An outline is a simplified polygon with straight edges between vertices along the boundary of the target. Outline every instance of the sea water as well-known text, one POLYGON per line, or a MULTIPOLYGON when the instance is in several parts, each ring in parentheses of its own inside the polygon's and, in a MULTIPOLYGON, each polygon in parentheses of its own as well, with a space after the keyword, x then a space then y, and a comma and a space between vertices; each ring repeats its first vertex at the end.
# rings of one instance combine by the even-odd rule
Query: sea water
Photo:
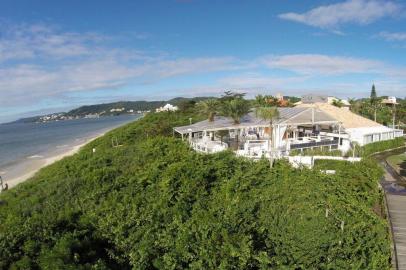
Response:
POLYGON ((137 119, 141 115, 123 115, 121 116, 114 116, 95 118, 87 118, 72 120, 48 122, 44 123, 20 123, 0 124, 0 175, 6 173, 5 171, 20 163, 25 162, 28 160, 40 159, 52 154, 65 151, 76 145, 83 143, 89 138, 97 135, 106 131, 137 119))

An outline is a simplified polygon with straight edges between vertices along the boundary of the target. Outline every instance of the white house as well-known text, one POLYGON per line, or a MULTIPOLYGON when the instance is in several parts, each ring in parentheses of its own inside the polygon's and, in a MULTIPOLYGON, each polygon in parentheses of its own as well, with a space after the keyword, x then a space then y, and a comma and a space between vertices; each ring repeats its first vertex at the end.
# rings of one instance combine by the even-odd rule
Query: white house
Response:
POLYGON ((342 133, 346 134, 341 137, 339 147, 343 152, 348 151, 351 147, 351 142, 355 142, 361 146, 374 142, 388 140, 403 136, 403 131, 401 130, 393 129, 382 125, 369 119, 365 118, 346 109, 337 107, 329 104, 316 102, 317 103, 302 104, 297 106, 299 107, 316 108, 321 110, 335 119, 339 122, 342 128, 342 133))
POLYGON ((216 117, 212 123, 207 120, 190 125, 179 127, 175 127, 174 131, 180 134, 183 139, 187 139, 195 150, 200 152, 211 153, 221 151, 229 148, 235 151, 239 155, 253 158, 268 157, 280 157, 285 155, 289 155, 289 151, 296 150, 310 149, 315 147, 334 150, 338 148, 340 133, 340 126, 337 120, 317 108, 299 108, 278 108, 279 113, 279 117, 271 122, 256 117, 254 112, 252 112, 242 117, 239 124, 235 124, 231 118, 225 117, 216 117))
POLYGON ((387 99, 383 99, 381 103, 388 105, 395 105, 399 104, 397 102, 397 98, 393 96, 388 97, 387 99))
POLYGON ((164 106, 156 109, 156 112, 171 111, 177 111, 178 109, 178 107, 176 106, 174 106, 168 103, 169 104, 167 104, 164 106))
POLYGON ((187 126, 175 127, 174 131, 181 135, 182 139, 187 139, 195 151, 207 153, 214 153, 228 149, 232 149, 239 155, 252 158, 271 157, 278 158, 289 155, 292 150, 301 151, 308 149, 340 150, 344 153, 351 149, 355 142, 362 146, 369 143, 392 139, 403 135, 403 131, 389 128, 355 114, 344 108, 339 108, 325 102, 321 103, 317 102, 300 105, 292 108, 278 108, 279 117, 270 122, 256 117, 254 112, 243 116, 239 124, 235 124, 232 119, 225 117, 215 117, 214 121, 210 122, 206 120, 187 126))

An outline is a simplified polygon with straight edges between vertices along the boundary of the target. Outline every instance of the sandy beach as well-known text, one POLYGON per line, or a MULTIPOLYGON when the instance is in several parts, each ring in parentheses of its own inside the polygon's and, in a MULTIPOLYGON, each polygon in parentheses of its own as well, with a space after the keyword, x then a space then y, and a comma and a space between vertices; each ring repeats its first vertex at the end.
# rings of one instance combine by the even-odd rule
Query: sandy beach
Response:
POLYGON ((84 139, 83 138, 84 142, 68 147, 61 152, 47 157, 39 156, 35 156, 30 160, 27 159, 22 165, 21 163, 21 168, 19 168, 13 172, 6 172, 3 176, 3 181, 8 184, 9 189, 29 179, 35 175, 40 169, 49 165, 64 158, 65 157, 73 155, 78 152, 81 148, 90 142, 104 135, 107 131, 95 135, 84 139))

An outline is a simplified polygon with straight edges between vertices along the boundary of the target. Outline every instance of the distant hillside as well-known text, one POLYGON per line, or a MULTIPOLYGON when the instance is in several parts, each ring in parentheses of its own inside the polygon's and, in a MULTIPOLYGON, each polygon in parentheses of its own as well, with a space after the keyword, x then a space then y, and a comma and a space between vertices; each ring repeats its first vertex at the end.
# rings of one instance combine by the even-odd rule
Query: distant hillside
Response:
POLYGON ((122 101, 109 103, 90 105, 85 105, 67 112, 62 112, 25 118, 20 119, 14 122, 26 123, 35 122, 41 122, 65 120, 88 117, 93 115, 94 116, 108 116, 125 114, 136 113, 140 113, 148 111, 154 111, 155 109, 165 105, 165 104, 169 103, 173 105, 181 106, 186 103, 191 103, 198 102, 209 98, 211 97, 198 97, 190 98, 179 97, 164 101, 122 101))
POLYGON ((131 110, 138 111, 144 111, 153 110, 164 105, 165 105, 165 101, 122 101, 118 102, 109 103, 92 105, 81 106, 66 113, 70 116, 75 116, 84 117, 85 115, 94 114, 105 112, 104 114, 107 115, 117 114, 120 112, 111 112, 111 110, 124 108, 124 113, 131 110))

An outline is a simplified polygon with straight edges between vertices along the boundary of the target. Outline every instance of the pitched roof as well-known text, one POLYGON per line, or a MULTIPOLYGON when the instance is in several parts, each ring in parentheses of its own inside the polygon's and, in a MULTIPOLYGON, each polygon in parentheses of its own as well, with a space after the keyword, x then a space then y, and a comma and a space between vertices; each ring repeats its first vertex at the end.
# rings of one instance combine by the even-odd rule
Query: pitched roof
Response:
POLYGON ((375 127, 382 127, 383 125, 354 113, 345 108, 341 108, 325 103, 315 103, 313 104, 300 104, 295 108, 307 108, 312 107, 317 108, 321 110, 341 123, 346 129, 351 128, 375 127))
MULTIPOLYGON (((195 123, 191 125, 179 127, 175 127, 174 130, 181 134, 185 134, 191 132, 208 131, 212 131, 228 129, 235 129, 253 127, 265 127, 269 126, 269 121, 264 120, 255 116, 255 113, 252 112, 241 118, 240 124, 234 124, 233 119, 221 116, 215 117, 214 121, 210 122, 207 120, 195 123)), ((273 121, 276 124, 305 124, 320 123, 318 124, 327 123, 339 123, 335 119, 322 111, 318 109, 292 107, 294 108, 278 108, 279 113, 279 117, 273 121)))

